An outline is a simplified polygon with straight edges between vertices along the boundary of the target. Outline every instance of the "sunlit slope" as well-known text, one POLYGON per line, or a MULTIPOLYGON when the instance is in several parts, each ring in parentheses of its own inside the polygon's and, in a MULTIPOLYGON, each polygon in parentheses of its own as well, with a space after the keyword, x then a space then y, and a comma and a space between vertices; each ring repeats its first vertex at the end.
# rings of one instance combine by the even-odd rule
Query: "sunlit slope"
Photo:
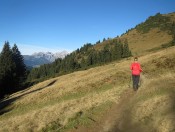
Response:
POLYGON ((124 116, 121 117, 120 123, 117 127, 122 131, 128 131, 133 132, 137 131, 148 132, 156 131, 161 132, 171 132, 175 131, 175 113, 174 108, 175 110, 175 76, 175 47, 169 49, 142 57, 141 59, 144 71, 145 72, 141 79, 142 79, 142 85, 138 92, 129 100, 126 103, 126 108, 123 113, 124 116))
MULTIPOLYGON (((87 114, 91 110, 103 106, 107 103, 114 104, 119 102, 122 93, 127 90, 132 88, 127 85, 130 85, 130 69, 129 69, 132 59, 127 59, 119 62, 115 62, 107 65, 101 66, 84 71, 75 72, 71 74, 51 79, 38 84, 23 91, 14 94, 5 100, 1 102, 0 131, 11 131, 15 132, 32 131, 39 131, 43 130, 48 131, 62 131, 67 129, 71 122, 70 118, 74 117, 78 114, 87 114), (3 105, 5 109, 2 109, 3 105)), ((152 130, 156 130, 163 132, 169 131, 175 129, 173 123, 175 120, 174 104, 175 104, 174 96, 175 70, 175 46, 167 49, 154 53, 140 57, 139 60, 143 68, 142 84, 140 88, 126 103, 126 108, 121 119, 121 122, 118 127, 124 131, 129 129, 134 131, 140 129, 145 131, 149 128, 152 130), (148 128, 144 128, 148 125, 148 128)), ((78 125, 86 125, 90 122, 91 124, 96 123, 89 119, 95 113, 91 113, 85 123, 83 119, 79 120, 79 124, 75 123, 71 124, 70 128, 74 128, 78 125), (83 120, 83 123, 80 122, 83 120)))
POLYGON ((128 104, 127 109, 123 112, 125 112, 125 116, 122 119, 120 123, 119 128, 120 130, 125 131, 136 132, 134 131, 151 132, 155 131, 162 132, 174 132, 175 130, 175 110, 174 112, 175 106, 175 98, 174 100, 175 94, 175 83, 174 78, 175 80, 175 75, 174 73, 172 74, 170 73, 163 76, 161 76, 150 81, 148 85, 145 85, 148 87, 144 87, 138 91, 137 95, 136 95, 132 98, 128 104))
POLYGON ((172 35, 169 35, 168 32, 164 32, 157 28, 151 30, 147 33, 144 33, 144 34, 137 32, 136 29, 133 30, 127 34, 121 37, 123 39, 127 39, 129 44, 129 46, 134 56, 135 55, 136 55, 148 52, 149 51, 152 49, 159 47, 161 47, 161 45, 169 43, 171 40, 172 42, 172 35))
POLYGON ((38 84, 31 87, 26 90, 16 93, 10 96, 11 97, 5 100, 11 104, 0 113, 4 112, 0 117, 0 131, 29 131, 31 130, 36 131, 40 130, 48 124, 52 122, 57 121, 63 126, 67 124, 69 118, 79 111, 85 111, 91 108, 96 107, 106 102, 118 102, 120 95, 127 87, 129 79, 128 77, 130 73, 128 68, 130 61, 124 61, 120 63, 115 63, 111 64, 90 69, 85 71, 81 71, 48 80, 38 84))
POLYGON ((138 55, 149 54, 151 50, 152 51, 155 51, 162 48, 162 45, 165 45, 169 43, 173 40, 172 25, 174 22, 175 24, 175 13, 171 13, 167 14, 162 14, 160 18, 158 15, 152 16, 151 16, 148 18, 143 22, 137 25, 131 29, 128 29, 128 31, 122 35, 112 39, 109 39, 99 44, 97 44, 95 45, 95 49, 98 50, 103 49, 104 46, 109 45, 116 39, 119 41, 123 41, 127 40, 129 47, 132 52, 133 55, 138 55))
POLYGON ((134 56, 135 55, 145 54, 147 53, 153 49, 160 48, 162 45, 167 44, 172 41, 172 39, 171 28, 168 28, 168 24, 171 23, 175 23, 175 13, 171 13, 167 14, 162 15, 170 18, 170 21, 165 21, 165 23, 162 23, 162 26, 157 20, 157 24, 160 24, 157 28, 154 24, 154 27, 151 27, 155 21, 151 21, 153 22, 149 23, 146 21, 142 24, 139 25, 148 25, 147 27, 145 26, 145 31, 149 26, 149 28, 148 32, 144 32, 143 30, 139 32, 137 29, 138 28, 135 28, 131 30, 127 33, 120 37, 120 39, 127 39, 128 41, 129 46, 134 56), (164 30, 160 28, 160 25, 165 28, 164 30))

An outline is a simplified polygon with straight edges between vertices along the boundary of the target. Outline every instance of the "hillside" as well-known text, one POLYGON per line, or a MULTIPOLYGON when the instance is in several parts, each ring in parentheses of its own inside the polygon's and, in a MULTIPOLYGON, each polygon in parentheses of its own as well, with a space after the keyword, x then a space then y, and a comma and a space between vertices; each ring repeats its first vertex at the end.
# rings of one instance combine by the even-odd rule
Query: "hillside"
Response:
POLYGON ((104 49, 102 48, 106 45, 108 45, 113 42, 111 41, 118 40, 123 41, 127 40, 128 42, 128 44, 133 55, 141 55, 149 53, 151 51, 157 50, 163 47, 161 46, 164 45, 165 45, 171 42, 172 41, 174 32, 171 31, 173 30, 175 31, 174 27, 172 26, 175 21, 175 13, 163 14, 161 14, 157 13, 157 14, 148 18, 143 22, 137 25, 131 29, 128 29, 128 31, 120 36, 117 37, 95 45, 95 48, 99 50, 100 49, 104 49))
POLYGON ((51 64, 43 65, 38 68, 33 69, 28 76, 28 81, 34 83, 42 81, 55 76, 64 75, 73 72, 77 71, 91 68, 97 66, 102 65, 131 56, 138 56, 150 53, 156 51, 175 45, 175 26, 174 21, 175 17, 175 13, 165 14, 163 15, 159 13, 155 15, 150 17, 144 22, 139 24, 134 28, 129 30, 125 33, 119 37, 111 39, 103 39, 103 42, 98 41, 94 44, 88 43, 83 45, 83 47, 79 48, 65 57, 64 59, 58 59, 51 64))
POLYGON ((125 131, 129 130, 134 132, 141 130, 146 132, 150 131, 169 132, 175 130, 175 124, 174 126, 175 116, 174 108, 175 102, 174 98, 175 88, 175 81, 174 83, 175 75, 174 71, 175 69, 175 46, 167 49, 139 57, 139 60, 143 68, 142 83, 139 91, 134 93, 130 85, 130 71, 129 69, 132 58, 111 63, 107 65, 101 66, 87 70, 75 72, 70 74, 54 78, 37 84, 27 89, 11 95, 0 102, 1 113, 0 120, 0 131, 7 131, 20 132, 27 131, 25 132, 34 131, 77 131, 82 130, 89 131, 113 131, 120 130, 125 131), (116 106, 122 103, 122 109, 119 116, 115 116, 115 112, 110 109, 116 106), (111 118, 109 120, 112 121, 110 124, 106 122, 109 119, 105 119, 106 111, 111 118), (132 93, 126 100, 122 102, 123 96, 128 95, 124 93, 132 93))
POLYGON ((172 41, 172 31, 170 31, 175 29, 172 29, 172 27, 173 21, 175 24, 175 13, 172 13, 168 14, 160 15, 163 17, 159 17, 160 14, 158 14, 154 16, 150 16, 145 22, 138 25, 134 28, 129 31, 119 38, 122 39, 127 39, 128 41, 128 43, 133 54, 133 55, 137 55, 145 53, 147 53, 153 49, 160 48, 162 45, 167 44, 172 41))

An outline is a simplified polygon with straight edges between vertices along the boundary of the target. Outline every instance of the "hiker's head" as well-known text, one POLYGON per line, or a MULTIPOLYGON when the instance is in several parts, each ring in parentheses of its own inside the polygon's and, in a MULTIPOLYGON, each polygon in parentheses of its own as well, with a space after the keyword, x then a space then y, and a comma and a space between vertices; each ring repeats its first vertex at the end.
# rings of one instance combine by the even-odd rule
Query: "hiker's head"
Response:
POLYGON ((134 61, 138 61, 138 57, 134 57, 134 61))

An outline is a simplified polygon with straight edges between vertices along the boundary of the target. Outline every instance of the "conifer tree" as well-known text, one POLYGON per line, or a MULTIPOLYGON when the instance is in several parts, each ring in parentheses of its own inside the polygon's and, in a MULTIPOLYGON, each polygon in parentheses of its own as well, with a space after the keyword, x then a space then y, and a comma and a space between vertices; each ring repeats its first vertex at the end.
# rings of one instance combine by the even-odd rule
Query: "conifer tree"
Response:
MULTIPOLYGON (((56 71, 54 72, 56 73, 59 73, 60 72, 62 59, 60 58, 58 58, 58 60, 57 58, 53 64, 55 65, 51 68, 53 69, 52 73, 53 72, 53 75, 54 73, 53 71, 56 71)), ((49 67, 48 66, 48 68, 49 68, 49 67)))
POLYGON ((112 56, 113 60, 117 60, 121 58, 122 58, 123 48, 122 44, 118 43, 120 42, 115 42, 114 45, 115 43, 112 55, 113 57, 112 56))
POLYGON ((86 69, 88 64, 87 65, 87 60, 84 59, 84 56, 81 61, 81 65, 80 63, 81 68, 86 69))
POLYGON ((106 45, 103 50, 104 60, 104 62, 110 62, 111 60, 111 56, 110 49, 109 45, 106 45))
POLYGON ((105 40, 107 39, 103 38, 103 42, 107 41, 105 40))
POLYGON ((128 44, 127 40, 126 40, 123 46, 123 56, 124 58, 127 57, 131 56, 131 50, 130 52, 128 44))
POLYGON ((172 31, 172 37, 173 39, 171 45, 174 46, 175 46, 175 23, 173 22, 171 31, 172 29, 171 33, 172 31))
POLYGON ((14 91, 13 87, 14 81, 15 76, 16 78, 15 69, 15 64, 13 60, 13 56, 12 52, 10 48, 9 42, 5 42, 5 43, 0 56, 0 78, 1 82, 0 83, 0 87, 1 97, 5 94, 10 93, 14 91))
POLYGON ((97 44, 102 43, 100 41, 100 40, 95 43, 97 44))
POLYGON ((88 66, 93 65, 93 56, 91 52, 88 56, 87 60, 87 64, 88 66))
POLYGON ((16 65, 15 69, 15 73, 16 75, 15 80, 15 84, 18 88, 19 87, 21 83, 25 80, 26 76, 26 67, 24 63, 24 59, 19 50, 16 44, 15 43, 12 49, 13 60, 15 63, 15 67, 16 65))

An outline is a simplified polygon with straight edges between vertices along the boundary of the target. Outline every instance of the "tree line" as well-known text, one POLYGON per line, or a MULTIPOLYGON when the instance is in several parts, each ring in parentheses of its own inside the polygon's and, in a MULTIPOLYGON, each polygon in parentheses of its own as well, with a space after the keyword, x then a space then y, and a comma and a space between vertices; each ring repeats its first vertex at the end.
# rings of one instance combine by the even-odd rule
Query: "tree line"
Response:
MULTIPOLYGON (((53 77, 70 73, 79 70, 84 70, 95 66, 104 64, 117 60, 131 56, 131 52, 129 49, 127 41, 123 43, 120 41, 113 39, 115 40, 109 41, 109 43, 101 50, 95 49, 95 46, 90 43, 85 44, 84 46, 79 49, 76 50, 68 55, 63 59, 59 58, 54 61, 54 62, 50 64, 46 64, 42 65, 38 68, 33 68, 30 72, 28 71, 26 66, 24 63, 24 59, 19 50, 16 44, 11 48, 9 42, 7 41, 4 45, 2 50, 0 54, 0 98, 4 98, 4 95, 10 94, 20 90, 29 82, 32 84, 31 82, 35 82, 44 80, 50 78, 48 77, 53 77)), ((107 41, 109 40, 105 40, 105 42, 107 41)))
POLYGON ((122 41, 116 39, 112 40, 111 42, 111 40, 106 44, 102 50, 99 50, 94 47, 96 46, 90 43, 85 44, 84 46, 76 50, 68 55, 63 59, 57 58, 54 63, 48 64, 44 64, 37 68, 33 68, 28 76, 28 81, 35 81, 39 80, 41 81, 47 79, 47 78, 61 75, 70 73, 75 71, 89 69, 87 68, 93 67, 99 65, 105 64, 113 61, 128 57, 132 55, 130 50, 128 46, 128 42, 126 40, 122 42, 122 41))
POLYGON ((0 98, 3 98, 4 96, 4 95, 13 93, 14 92, 20 90, 27 76, 27 72, 26 67, 24 63, 23 57, 20 52, 16 44, 11 48, 9 43, 8 41, 6 42, 5 43, 1 53, 0 54, 0 98))
POLYGON ((151 29, 156 28, 158 28, 162 31, 167 31, 171 34, 172 33, 168 31, 171 31, 172 27, 172 25, 171 18, 169 16, 163 15, 159 13, 155 14, 157 15, 151 16, 144 22, 140 24, 139 24, 135 27, 138 32, 143 33, 148 33, 151 29))

